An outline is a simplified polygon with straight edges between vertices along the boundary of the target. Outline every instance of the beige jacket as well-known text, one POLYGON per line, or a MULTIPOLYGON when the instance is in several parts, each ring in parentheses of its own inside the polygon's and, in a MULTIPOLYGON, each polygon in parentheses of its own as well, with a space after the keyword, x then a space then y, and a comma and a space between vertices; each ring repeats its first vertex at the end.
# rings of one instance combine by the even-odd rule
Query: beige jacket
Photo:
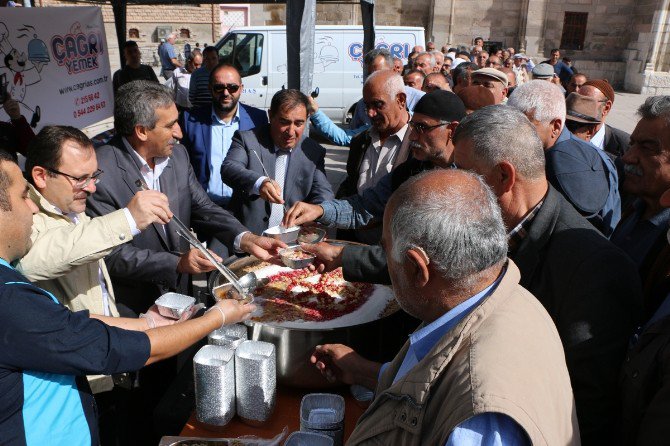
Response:
POLYGON ((381 377, 374 401, 360 419, 347 445, 444 445, 453 429, 462 422, 475 415, 487 412, 503 413, 515 420, 525 431, 533 445, 580 445, 580 439, 573 396, 560 339, 551 319, 537 299, 519 285, 520 273, 514 262, 509 261, 508 269, 496 290, 441 339, 425 358, 394 384, 393 380, 409 347, 407 343, 381 377))
POLYGON ((41 211, 33 217, 32 239, 33 245, 28 254, 21 259, 17 267, 31 282, 50 292, 67 307, 73 311, 89 310, 92 314, 104 314, 102 290, 99 279, 99 270, 101 270, 107 285, 112 316, 118 316, 111 282, 103 257, 110 253, 114 247, 129 241, 133 238, 130 227, 122 209, 104 216, 92 219, 82 213, 78 215, 79 224, 73 223, 35 190, 32 186, 29 195, 41 211))

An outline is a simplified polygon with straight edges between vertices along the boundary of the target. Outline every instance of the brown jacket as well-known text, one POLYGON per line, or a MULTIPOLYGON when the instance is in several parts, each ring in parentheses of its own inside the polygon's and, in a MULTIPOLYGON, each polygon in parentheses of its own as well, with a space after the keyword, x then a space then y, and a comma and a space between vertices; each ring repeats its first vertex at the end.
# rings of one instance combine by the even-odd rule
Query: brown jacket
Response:
POLYGON ((490 412, 504 413, 514 420, 525 430, 533 445, 579 445, 580 441, 573 396, 560 339, 551 319, 537 299, 519 285, 520 275, 518 268, 510 261, 506 272, 496 290, 441 339, 425 358, 394 384, 392 383, 408 349, 407 343, 381 377, 375 399, 359 421, 347 444, 412 445, 444 445, 454 427, 475 415, 490 412))

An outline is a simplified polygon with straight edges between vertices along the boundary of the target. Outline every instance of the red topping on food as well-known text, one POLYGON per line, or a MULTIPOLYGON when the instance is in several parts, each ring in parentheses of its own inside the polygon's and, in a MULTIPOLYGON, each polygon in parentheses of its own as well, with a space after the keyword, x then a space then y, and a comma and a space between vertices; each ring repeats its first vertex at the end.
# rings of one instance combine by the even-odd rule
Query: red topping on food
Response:
POLYGON ((253 295, 267 299, 263 303, 263 315, 252 319, 259 322, 284 322, 301 320, 317 322, 332 320, 350 313, 362 306, 372 293, 374 286, 368 283, 355 283, 344 281, 341 268, 319 275, 305 269, 282 272, 268 277, 269 282, 266 286, 257 288, 253 295), (306 290, 304 291, 293 290, 297 288, 306 290), (319 279, 314 283, 315 275, 319 279))

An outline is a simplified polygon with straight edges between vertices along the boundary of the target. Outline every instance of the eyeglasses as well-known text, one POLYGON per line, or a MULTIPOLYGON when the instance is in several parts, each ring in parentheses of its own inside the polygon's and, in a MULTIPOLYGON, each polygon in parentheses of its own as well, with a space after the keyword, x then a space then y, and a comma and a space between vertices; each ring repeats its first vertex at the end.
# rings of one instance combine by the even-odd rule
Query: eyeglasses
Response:
POLYGON ((97 184, 100 182, 103 171, 99 169, 91 175, 88 175, 80 177, 76 177, 54 169, 47 168, 45 169, 54 174, 65 176, 69 179, 74 181, 73 186, 77 189, 84 189, 93 182, 93 184, 97 184))
POLYGON ((448 122, 444 122, 434 125, 430 126, 425 124, 412 121, 409 121, 409 126, 419 134, 422 134, 427 132, 435 128, 449 124, 448 122))
POLYGON ((212 87, 211 87, 214 93, 219 94, 224 92, 224 90, 228 90, 229 93, 233 94, 237 92, 240 88, 240 85, 232 83, 228 83, 226 84, 213 84, 212 87))

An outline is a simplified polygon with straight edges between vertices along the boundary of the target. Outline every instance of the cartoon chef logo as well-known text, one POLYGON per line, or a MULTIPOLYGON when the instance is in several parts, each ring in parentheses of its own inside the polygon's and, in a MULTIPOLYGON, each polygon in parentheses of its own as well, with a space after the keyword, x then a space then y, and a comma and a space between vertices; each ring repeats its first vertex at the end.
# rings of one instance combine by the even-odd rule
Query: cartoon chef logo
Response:
POLYGON ((33 26, 23 25, 17 29, 16 40, 20 42, 32 33, 32 39, 26 47, 27 51, 22 51, 12 44, 9 31, 5 23, 0 22, 0 59, 4 64, 0 69, 0 76, 3 80, 2 88, 6 90, 8 96, 18 102, 21 107, 32 113, 31 126, 35 128, 40 119, 40 106, 32 108, 25 101, 28 87, 41 81, 41 72, 44 66, 50 62, 49 54, 43 41, 38 38, 33 26))

